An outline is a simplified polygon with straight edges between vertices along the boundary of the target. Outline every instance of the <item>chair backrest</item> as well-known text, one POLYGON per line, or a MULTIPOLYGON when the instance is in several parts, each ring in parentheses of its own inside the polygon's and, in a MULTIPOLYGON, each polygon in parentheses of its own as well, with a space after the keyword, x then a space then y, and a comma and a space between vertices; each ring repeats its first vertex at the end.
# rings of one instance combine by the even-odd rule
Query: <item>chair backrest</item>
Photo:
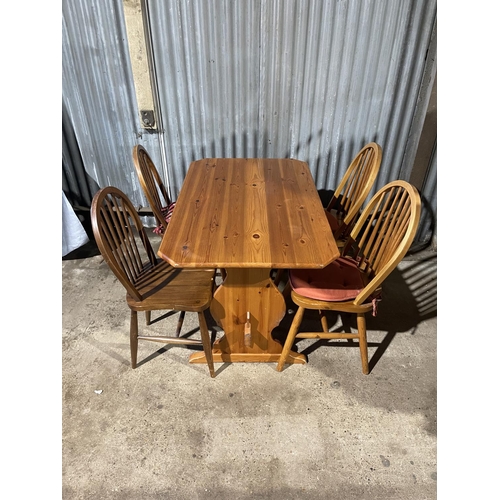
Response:
POLYGON ((327 207, 327 211, 334 208, 343 221, 343 226, 336 237, 339 237, 350 229, 354 225, 356 216, 357 216, 373 185, 379 171, 382 158, 382 148, 376 142, 370 142, 361 149, 351 163, 334 193, 327 207))
POLYGON ((420 195, 415 187, 405 181, 398 180, 389 183, 377 192, 369 202, 356 223, 343 250, 343 255, 348 255, 353 257, 369 279, 368 284, 354 300, 354 304, 361 304, 369 298, 404 257, 413 241, 417 230, 420 217, 421 205, 420 195))
POLYGON ((99 249, 103 257, 111 269, 130 294, 137 300, 143 300, 135 285, 144 273, 156 265, 157 261, 153 250, 138 214, 127 196, 117 188, 109 186, 102 189, 96 193, 93 199, 91 209, 91 219, 93 232, 99 249))
POLYGON ((166 227, 165 217, 162 213, 162 208, 168 207, 171 202, 161 178, 151 158, 143 146, 137 144, 133 149, 133 159, 135 168, 143 191, 149 203, 156 220, 158 226, 162 225, 166 227), (161 197, 163 197, 163 203, 161 197))

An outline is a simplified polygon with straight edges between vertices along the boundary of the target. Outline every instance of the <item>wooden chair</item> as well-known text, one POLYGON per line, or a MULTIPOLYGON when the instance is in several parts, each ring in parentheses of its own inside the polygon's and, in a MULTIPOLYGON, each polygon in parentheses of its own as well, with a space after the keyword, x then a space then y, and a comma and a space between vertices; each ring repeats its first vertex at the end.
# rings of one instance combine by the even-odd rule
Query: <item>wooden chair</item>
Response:
POLYGON ((331 227, 339 249, 343 246, 348 235, 355 223, 361 212, 361 208, 372 188, 379 171, 382 158, 382 149, 376 142, 370 142, 360 150, 349 166, 326 208, 326 214, 331 227))
POLYGON ((91 213, 92 228, 98 247, 104 259, 127 291, 126 300, 131 311, 130 330, 131 366, 136 369, 137 363, 138 340, 146 340, 169 344, 202 345, 207 361, 211 377, 215 377, 210 336, 203 311, 209 308, 212 297, 215 270, 191 270, 174 268, 164 261, 156 258, 153 250, 138 214, 125 194, 115 187, 106 187, 97 192, 92 200, 91 213), (176 336, 147 336, 138 334, 137 311, 146 311, 146 324, 151 324, 151 313, 155 310, 171 310, 197 312, 202 341, 176 336))
POLYGON ((154 231, 156 234, 163 234, 170 219, 176 202, 171 202, 166 189, 156 168, 151 158, 144 147, 140 145, 136 145, 133 149, 133 159, 135 168, 143 191, 146 197, 157 222, 157 226, 154 231))
MULTIPOLYGON (((382 158, 382 149, 377 143, 371 142, 363 147, 358 153, 348 168, 325 210, 326 215, 339 249, 343 247, 350 230, 354 225, 361 211, 361 207, 368 195, 378 174, 382 158)), ((283 269, 273 270, 275 286, 279 286, 282 279, 283 269)))
POLYGON ((288 333, 277 367, 278 372, 282 370, 295 339, 311 338, 326 339, 358 339, 363 373, 368 374, 369 370, 365 316, 370 310, 375 317, 377 310, 377 304, 381 297, 381 285, 406 254, 415 236, 419 222, 421 206, 420 196, 416 188, 404 181, 393 181, 379 190, 369 202, 352 230, 339 258, 322 270, 289 270, 289 283, 291 287, 291 298, 298 308, 288 333), (357 333, 340 333, 330 332, 325 314, 326 310, 357 314, 357 333), (298 332, 306 309, 319 310, 322 332, 298 332))
MULTIPOLYGON (((157 234, 163 234, 171 218, 176 203, 170 201, 166 189, 152 160, 144 147, 140 145, 136 145, 133 149, 133 158, 136 171, 142 188, 157 222, 157 226, 153 231, 157 234)), ((219 269, 223 280, 226 276, 225 269, 219 269)))

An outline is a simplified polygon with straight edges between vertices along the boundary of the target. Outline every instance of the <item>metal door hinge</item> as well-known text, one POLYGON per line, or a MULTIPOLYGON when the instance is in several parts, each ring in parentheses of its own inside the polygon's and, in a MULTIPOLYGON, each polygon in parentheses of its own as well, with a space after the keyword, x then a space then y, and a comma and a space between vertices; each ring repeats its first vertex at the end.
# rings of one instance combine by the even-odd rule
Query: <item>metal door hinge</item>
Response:
POLYGON ((152 110, 141 110, 140 112, 141 116, 141 120, 144 127, 147 128, 154 128, 155 126, 155 122, 154 111, 152 110))

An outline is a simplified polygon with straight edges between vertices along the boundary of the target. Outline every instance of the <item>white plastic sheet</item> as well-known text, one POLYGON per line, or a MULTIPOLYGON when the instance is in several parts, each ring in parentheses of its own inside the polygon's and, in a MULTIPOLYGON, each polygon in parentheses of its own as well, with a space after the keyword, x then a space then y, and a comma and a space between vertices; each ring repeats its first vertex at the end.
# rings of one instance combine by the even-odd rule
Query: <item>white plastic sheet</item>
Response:
POLYGON ((63 257, 72 251, 87 243, 89 240, 88 236, 83 226, 66 197, 63 190, 62 195, 62 255, 63 257))

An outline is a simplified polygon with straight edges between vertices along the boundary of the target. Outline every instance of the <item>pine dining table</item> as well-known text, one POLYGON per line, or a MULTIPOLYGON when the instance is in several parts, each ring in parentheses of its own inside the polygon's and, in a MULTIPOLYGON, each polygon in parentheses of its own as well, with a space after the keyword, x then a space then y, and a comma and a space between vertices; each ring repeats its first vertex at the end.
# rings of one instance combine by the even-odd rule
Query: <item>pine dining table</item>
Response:
MULTIPOLYGON (((282 349, 281 343, 272 337, 272 332, 280 323, 286 313, 286 303, 282 293, 271 278, 271 270, 301 268, 321 269, 340 256, 307 162, 294 159, 242 158, 207 158, 191 162, 179 194, 173 214, 159 247, 158 256, 177 268, 209 268, 225 270, 225 278, 215 291, 210 309, 211 314, 225 334, 213 343, 214 362, 278 362, 282 349)), ((286 363, 306 363, 306 357, 292 350, 286 363)), ((189 363, 206 363, 204 352, 196 352, 190 356, 189 363)))

